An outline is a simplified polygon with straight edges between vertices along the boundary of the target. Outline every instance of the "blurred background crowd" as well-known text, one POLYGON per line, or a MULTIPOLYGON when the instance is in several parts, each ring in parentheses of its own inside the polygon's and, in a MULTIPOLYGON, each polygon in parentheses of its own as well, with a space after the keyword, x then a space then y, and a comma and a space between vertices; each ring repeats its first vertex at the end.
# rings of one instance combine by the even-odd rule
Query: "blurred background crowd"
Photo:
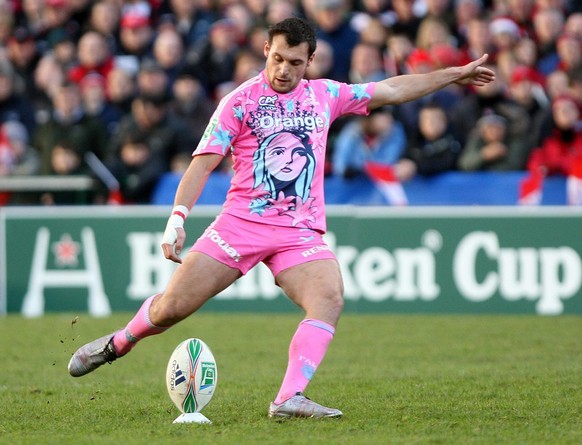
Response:
MULTIPOLYGON (((351 83, 370 82, 405 73, 420 73, 466 63, 488 52, 488 66, 496 72, 498 80, 482 88, 451 86, 422 99, 398 106, 379 109, 366 117, 345 117, 332 125, 325 173, 350 179, 363 173, 367 161, 389 164, 402 183, 420 175, 433 175, 448 171, 540 171, 547 175, 570 175, 582 165, 582 2, 573 0, 110 0, 0 0, 0 176, 69 175, 96 175, 111 189, 119 188, 117 202, 148 204, 164 176, 182 174, 218 100, 264 68, 264 47, 268 26, 290 16, 304 16, 315 24, 318 37, 316 57, 306 76, 310 78, 328 78, 351 83)), ((78 195, 63 193, 21 194, 0 192, 0 205, 19 203, 59 204, 79 202, 78 195)), ((105 190, 82 198, 91 203, 108 202, 105 190)), ((218 171, 228 173, 231 167, 227 159, 218 171)))

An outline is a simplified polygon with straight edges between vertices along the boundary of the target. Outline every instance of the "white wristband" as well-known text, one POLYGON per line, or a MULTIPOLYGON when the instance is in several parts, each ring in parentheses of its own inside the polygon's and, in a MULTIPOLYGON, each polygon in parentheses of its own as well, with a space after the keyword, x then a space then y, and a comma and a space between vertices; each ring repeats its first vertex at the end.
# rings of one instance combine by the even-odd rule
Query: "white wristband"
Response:
POLYGON ((168 220, 164 234, 162 240, 163 244, 169 244, 174 245, 177 239, 177 235, 176 228, 183 228, 185 220, 187 217, 189 212, 187 208, 184 206, 179 205, 174 208, 171 215, 168 220))
POLYGON ((182 205, 178 205, 173 208, 172 212, 172 216, 177 216, 181 217, 181 218, 184 223, 189 213, 189 209, 185 206, 182 205))

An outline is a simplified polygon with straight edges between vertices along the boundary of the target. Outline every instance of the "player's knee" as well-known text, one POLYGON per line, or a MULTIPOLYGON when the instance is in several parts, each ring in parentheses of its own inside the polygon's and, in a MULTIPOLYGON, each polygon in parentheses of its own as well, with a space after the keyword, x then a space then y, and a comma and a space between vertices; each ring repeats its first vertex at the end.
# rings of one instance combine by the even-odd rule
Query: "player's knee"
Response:
POLYGON ((340 292, 335 292, 328 294, 325 299, 326 303, 329 308, 335 312, 340 313, 343 309, 344 305, 344 301, 343 294, 340 292))
POLYGON ((190 315, 188 311, 179 300, 172 299, 162 296, 155 301, 150 310, 150 321, 157 326, 172 326, 190 315))

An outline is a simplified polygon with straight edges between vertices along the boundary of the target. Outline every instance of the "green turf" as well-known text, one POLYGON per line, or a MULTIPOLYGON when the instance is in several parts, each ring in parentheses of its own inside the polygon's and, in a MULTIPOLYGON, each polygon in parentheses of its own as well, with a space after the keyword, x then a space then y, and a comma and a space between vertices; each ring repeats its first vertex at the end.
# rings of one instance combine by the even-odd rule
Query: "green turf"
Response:
POLYGON ((0 444, 262 444, 582 444, 582 317, 491 316, 345 315, 330 350, 306 393, 315 400, 344 410, 343 419, 273 421, 266 416, 268 404, 276 393, 284 371, 288 342, 300 317, 296 315, 247 315, 201 312, 161 335, 144 341, 129 356, 77 380, 67 375, 66 365, 72 352, 79 346, 126 323, 129 313, 98 320, 83 315, 72 325, 73 315, 53 315, 32 321, 13 316, 0 318, 0 444), (210 345, 218 362, 219 382, 213 401, 202 412, 213 421, 212 425, 176 425, 171 423, 179 413, 167 396, 164 379, 167 361, 174 347, 187 337, 200 337, 210 345))

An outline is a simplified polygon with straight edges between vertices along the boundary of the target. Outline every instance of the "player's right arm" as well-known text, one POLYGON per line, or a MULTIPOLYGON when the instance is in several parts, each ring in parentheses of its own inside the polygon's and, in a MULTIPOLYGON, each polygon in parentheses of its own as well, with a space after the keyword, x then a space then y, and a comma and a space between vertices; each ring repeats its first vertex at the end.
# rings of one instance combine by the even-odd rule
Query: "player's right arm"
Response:
POLYGON ((178 263, 183 262, 179 256, 184 244, 186 236, 183 226, 188 213, 198 199, 211 173, 219 164, 223 158, 223 155, 209 153, 211 154, 199 154, 194 156, 188 168, 184 174, 179 184, 174 201, 174 208, 167 224, 163 237, 162 244, 162 248, 165 258, 178 263))

